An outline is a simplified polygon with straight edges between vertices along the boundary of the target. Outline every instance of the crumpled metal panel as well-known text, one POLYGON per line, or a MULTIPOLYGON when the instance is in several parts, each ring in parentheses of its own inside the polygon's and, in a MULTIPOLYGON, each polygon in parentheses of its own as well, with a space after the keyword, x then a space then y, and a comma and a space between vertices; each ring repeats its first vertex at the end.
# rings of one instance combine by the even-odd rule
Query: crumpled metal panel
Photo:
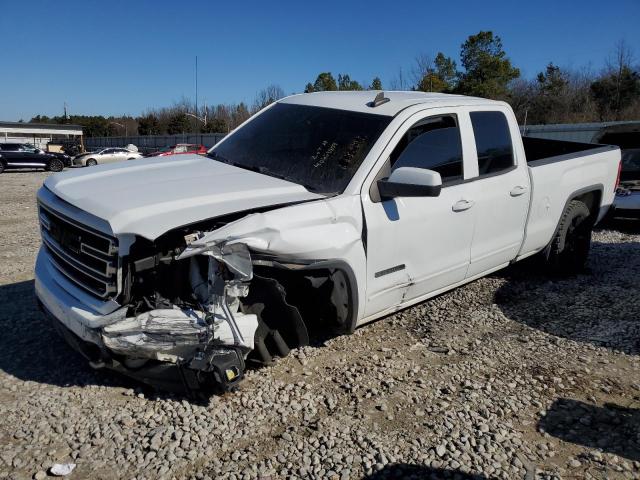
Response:
POLYGON ((239 298, 248 294, 248 283, 253 275, 250 253, 245 245, 238 244, 230 246, 223 245, 204 252, 208 256, 207 271, 203 276, 197 258, 191 258, 190 273, 190 284, 202 310, 184 309, 177 307, 173 309, 157 309, 110 324, 103 329, 102 337, 105 344, 111 351, 135 358, 150 358, 168 361, 174 361, 194 355, 197 349, 201 349, 210 344, 239 347, 248 352, 254 348, 255 332, 258 326, 257 316, 253 314, 244 314, 239 311, 239 298), (230 273, 234 278, 228 279, 230 273))

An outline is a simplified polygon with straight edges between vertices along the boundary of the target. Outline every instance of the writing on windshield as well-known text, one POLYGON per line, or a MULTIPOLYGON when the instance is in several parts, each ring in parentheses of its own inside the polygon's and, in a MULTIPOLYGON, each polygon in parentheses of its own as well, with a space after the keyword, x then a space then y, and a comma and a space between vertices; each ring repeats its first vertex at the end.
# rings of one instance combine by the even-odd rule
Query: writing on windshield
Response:
POLYGON ((278 103, 252 120, 212 149, 209 154, 212 158, 254 171, 300 184, 312 191, 323 194, 342 193, 376 140, 388 125, 393 117, 312 106, 278 103))

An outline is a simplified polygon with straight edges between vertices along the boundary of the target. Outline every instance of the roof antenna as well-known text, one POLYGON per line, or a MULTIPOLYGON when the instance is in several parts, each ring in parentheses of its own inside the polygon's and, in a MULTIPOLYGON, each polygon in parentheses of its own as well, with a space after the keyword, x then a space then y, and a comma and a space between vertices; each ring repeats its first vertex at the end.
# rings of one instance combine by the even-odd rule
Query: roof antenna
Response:
POLYGON ((366 104, 370 107, 374 108, 379 106, 390 101, 390 99, 384 96, 384 92, 380 91, 376 96, 373 101, 366 104))

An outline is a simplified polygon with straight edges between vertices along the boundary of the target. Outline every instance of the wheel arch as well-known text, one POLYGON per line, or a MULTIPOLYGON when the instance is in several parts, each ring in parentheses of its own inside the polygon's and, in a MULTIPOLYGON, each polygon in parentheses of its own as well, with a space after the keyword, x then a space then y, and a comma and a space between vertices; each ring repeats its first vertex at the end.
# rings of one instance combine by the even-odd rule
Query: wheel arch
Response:
POLYGON ((553 240, 555 239, 561 226, 562 219, 570 203, 576 200, 585 203, 590 213, 589 219, 592 227, 596 223, 601 205, 604 190, 604 186, 601 184, 594 184, 575 191, 569 195, 562 209, 552 236, 547 245, 542 251, 545 257, 548 257, 553 240))
MULTIPOLYGON (((308 261, 302 260, 295 268, 291 269, 280 264, 278 268, 282 270, 286 270, 304 275, 312 272, 327 271, 338 271, 344 275, 347 298, 348 298, 348 320, 345 324, 345 329, 344 333, 350 334, 354 332, 358 323, 359 304, 358 281, 355 273, 351 265, 345 259, 325 259, 327 260, 308 261)), ((280 263, 271 256, 270 260, 276 260, 275 265, 280 263)))
MULTIPOLYGON (((572 193, 568 198, 565 204, 562 212, 564 213, 571 201, 581 201, 586 205, 590 212, 589 218, 593 226, 597 221, 602 203, 604 188, 603 184, 595 184, 590 186, 580 189, 572 193)), ((558 225, 556 228, 556 233, 557 231, 558 225)))

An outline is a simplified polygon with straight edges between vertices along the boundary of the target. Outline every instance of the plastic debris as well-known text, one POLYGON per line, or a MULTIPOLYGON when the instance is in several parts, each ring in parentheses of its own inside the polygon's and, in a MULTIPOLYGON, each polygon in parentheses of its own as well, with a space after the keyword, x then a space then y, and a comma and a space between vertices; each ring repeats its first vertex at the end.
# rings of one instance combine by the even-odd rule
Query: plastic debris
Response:
POLYGON ((54 464, 50 469, 50 473, 55 476, 67 476, 75 469, 76 465, 75 463, 65 463, 63 464, 54 464))

